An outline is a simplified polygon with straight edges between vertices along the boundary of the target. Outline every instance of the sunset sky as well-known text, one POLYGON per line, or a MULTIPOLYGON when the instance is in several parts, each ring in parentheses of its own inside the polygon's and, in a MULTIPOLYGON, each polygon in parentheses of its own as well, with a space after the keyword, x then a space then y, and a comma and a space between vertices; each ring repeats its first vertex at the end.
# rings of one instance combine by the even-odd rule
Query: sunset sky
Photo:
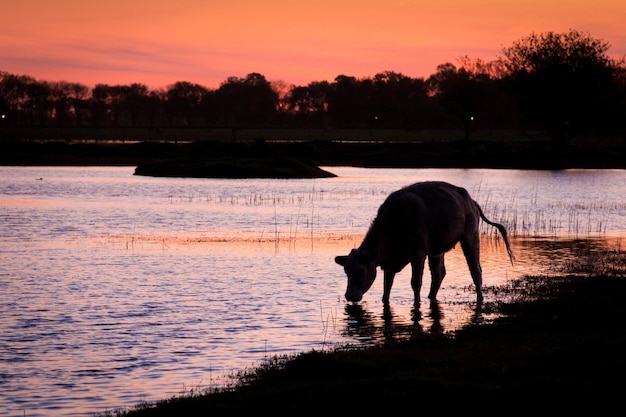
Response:
POLYGON ((229 76, 243 77, 250 72, 262 73, 269 81, 283 81, 289 84, 305 85, 312 81, 332 80, 339 74, 364 77, 388 70, 414 77, 426 77, 435 72, 437 65, 447 62, 456 63, 461 55, 491 60, 500 55, 502 47, 534 32, 579 30, 610 42, 609 55, 618 58, 626 55, 626 1, 622 0, 384 0, 325 0, 305 1, 283 0, 20 0, 0 0, 0 71, 29 75, 42 80, 79 82, 92 86, 97 83, 118 84, 143 83, 152 88, 161 88, 178 81, 190 81, 215 89, 229 76))

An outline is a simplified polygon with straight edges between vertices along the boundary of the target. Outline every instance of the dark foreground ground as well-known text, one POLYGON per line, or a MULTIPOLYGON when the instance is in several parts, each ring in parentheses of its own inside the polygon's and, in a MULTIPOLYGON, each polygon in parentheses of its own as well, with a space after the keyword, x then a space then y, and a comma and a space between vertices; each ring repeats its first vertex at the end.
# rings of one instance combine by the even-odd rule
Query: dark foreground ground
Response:
MULTIPOLYGON (((274 412, 298 415, 357 413, 371 415, 378 412, 443 413, 457 412, 512 415, 578 412, 592 411, 594 415, 609 411, 623 410, 626 382, 626 252, 615 251, 593 261, 601 263, 602 275, 572 274, 559 277, 529 277, 496 291, 512 291, 515 301, 501 304, 488 303, 482 307, 491 311, 496 310, 506 315, 492 324, 472 325, 454 335, 434 335, 417 332, 408 340, 390 342, 377 347, 361 350, 314 351, 286 359, 273 360, 242 377, 240 385, 235 390, 168 399, 155 406, 129 412, 129 416, 192 416, 274 412)), ((586 268, 595 269, 594 264, 586 263, 586 268)))

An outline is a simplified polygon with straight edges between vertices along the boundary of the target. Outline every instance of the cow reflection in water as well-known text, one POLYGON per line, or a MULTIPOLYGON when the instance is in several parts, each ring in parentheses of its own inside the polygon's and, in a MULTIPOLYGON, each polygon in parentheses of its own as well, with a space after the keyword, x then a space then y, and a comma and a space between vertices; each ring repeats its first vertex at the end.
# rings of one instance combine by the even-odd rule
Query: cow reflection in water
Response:
POLYGON ((451 304, 442 309, 439 301, 431 300, 426 310, 422 311, 420 303, 414 303, 410 315, 410 320, 405 321, 402 315, 397 316, 389 304, 384 304, 381 316, 368 311, 367 307, 359 303, 347 303, 345 307, 346 317, 346 335, 358 338, 361 342, 370 343, 410 339, 423 334, 442 334, 448 331, 457 330, 467 325, 484 322, 482 306, 477 306, 463 315, 462 323, 448 319, 444 327, 445 309, 449 314, 454 308, 451 304))
POLYGON ((446 272, 444 262, 444 254, 452 249, 460 242, 476 289, 477 303, 483 302, 482 285, 482 270, 480 264, 480 248, 479 223, 480 219, 497 228, 503 237, 511 263, 514 259, 510 246, 505 227, 486 218, 478 204, 469 195, 465 189, 443 182, 421 182, 401 189, 389 195, 379 209, 376 217, 358 249, 353 249, 348 256, 337 256, 334 261, 343 266, 348 278, 348 283, 345 296, 348 301, 359 302, 372 285, 376 277, 376 271, 379 265, 384 272, 384 287, 382 301, 387 305, 395 275, 410 263, 412 268, 411 282, 415 302, 419 304, 424 264, 427 257, 432 279, 428 297, 434 301, 446 272))
POLYGON ((409 339, 415 336, 426 333, 435 334, 442 334, 445 330, 442 325, 441 320, 443 316, 438 301, 431 301, 428 311, 423 315, 419 304, 415 304, 411 311, 411 320, 405 322, 394 314, 392 307, 384 304, 381 318, 377 317, 366 309, 362 304, 350 303, 346 305, 346 332, 348 336, 354 336, 363 341, 370 342, 393 341, 404 339, 409 339))

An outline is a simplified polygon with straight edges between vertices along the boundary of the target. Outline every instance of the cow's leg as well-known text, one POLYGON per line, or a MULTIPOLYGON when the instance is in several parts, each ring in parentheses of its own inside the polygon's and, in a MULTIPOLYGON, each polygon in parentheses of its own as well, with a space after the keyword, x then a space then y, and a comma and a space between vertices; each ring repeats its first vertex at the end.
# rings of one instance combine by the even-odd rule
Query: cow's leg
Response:
POLYGON ((412 270, 412 275, 411 284, 414 294, 414 303, 420 303, 420 293, 422 284, 422 280, 425 258, 425 256, 420 256, 411 262, 412 270))
POLYGON ((480 242, 478 233, 475 233, 468 237, 466 236, 461 239, 461 245, 469 268, 472 279, 476 288, 477 300, 479 303, 483 301, 482 286, 482 271, 480 263, 480 242))
POLYGON ((428 299, 435 300, 439 289, 444 278, 446 273, 444 261, 444 254, 434 256, 429 256, 428 259, 429 266, 431 273, 431 278, 432 276, 430 291, 428 297, 428 299))
POLYGON ((390 293, 393 283, 395 275, 395 272, 390 271, 388 270, 384 270, 384 291, 382 300, 384 304, 388 304, 389 303, 390 293))

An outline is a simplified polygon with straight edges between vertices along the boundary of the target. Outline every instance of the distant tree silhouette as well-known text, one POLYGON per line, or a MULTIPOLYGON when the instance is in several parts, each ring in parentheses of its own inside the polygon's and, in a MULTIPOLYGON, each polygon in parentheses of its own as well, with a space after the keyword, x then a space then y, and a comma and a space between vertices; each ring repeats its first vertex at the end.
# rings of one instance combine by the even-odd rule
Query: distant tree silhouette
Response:
POLYGON ((70 94, 71 96, 71 83, 64 81, 58 82, 50 82, 50 93, 53 104, 53 116, 57 125, 62 126, 67 126, 70 122, 72 108, 70 94))
POLYGON ((26 85, 26 93, 27 97, 26 104, 26 113, 30 121, 29 125, 36 125, 43 126, 47 124, 48 117, 53 106, 51 95, 51 87, 47 81, 40 81, 34 80, 26 85))
POLYGON ((615 89, 613 91, 615 106, 608 109, 607 114, 607 128, 614 130, 621 130, 622 132, 626 132, 626 65, 621 64, 618 68, 617 73, 613 81, 615 85, 615 89))
POLYGON ((0 102, 2 114, 4 115, 4 125, 10 126, 14 126, 18 124, 21 111, 21 102, 25 93, 21 86, 23 82, 21 81, 19 76, 5 72, 1 72, 0 89, 0 102))
POLYGON ((392 128, 402 128, 407 129, 414 128, 420 125, 420 120, 423 116, 423 111, 428 99, 428 94, 425 81, 421 78, 415 79, 393 71, 385 71, 375 75, 372 80, 372 91, 370 101, 372 106, 369 120, 373 127, 392 128))
POLYGON ((29 76, 25 75, 16 75, 3 72, 0 84, 0 92, 3 98, 2 100, 6 115, 7 125, 25 125, 32 126, 42 121, 41 117, 45 110, 49 105, 49 88, 46 82, 40 82, 29 76))
POLYGON ((360 82, 353 76, 340 75, 335 78, 328 96, 328 113, 335 126, 341 128, 355 128, 362 127, 362 123, 364 114, 363 111, 368 99, 360 82))
POLYGON ((165 125, 165 108, 164 104, 166 101, 167 94, 166 90, 162 89, 154 90, 149 92, 146 102, 147 110, 146 108, 148 125, 151 129, 154 128, 158 128, 165 125))
POLYGON ((532 34, 517 41, 510 47, 503 49, 505 65, 508 71, 507 86, 517 99, 524 114, 527 119, 544 125, 555 142, 564 143, 574 135, 597 124, 615 103, 616 98, 612 92, 614 88, 615 75, 623 66, 623 62, 616 62, 606 55, 610 45, 603 40, 594 38, 587 34, 572 30, 566 33, 549 32, 540 34, 532 34))
POLYGON ((122 100, 129 114, 131 126, 138 126, 140 121, 140 116, 144 113, 147 108, 148 94, 148 89, 146 85, 137 83, 134 83, 129 86, 123 88, 123 98, 122 100))
POLYGON ((459 68, 450 63, 437 66, 437 72, 428 79, 428 86, 431 94, 436 97, 441 104, 452 117, 460 122, 463 128, 465 141, 469 140, 472 126, 481 115, 481 110, 487 97, 489 84, 489 75, 482 71, 474 72, 463 67, 459 68))
POLYGON ((250 73, 245 78, 233 77, 229 77, 219 88, 216 92, 218 102, 222 110, 221 119, 225 125, 233 127, 242 127, 263 126, 267 123, 271 116, 277 112, 278 96, 277 92, 273 90, 271 85, 264 76, 258 73, 250 73))
POLYGON ((288 110, 296 115, 295 120, 299 127, 327 127, 327 120, 328 100, 331 89, 330 83, 326 81, 310 82, 307 86, 293 86, 285 99, 288 107, 288 110))
POLYGON ((88 87, 82 84, 73 82, 69 83, 68 90, 68 96, 73 112, 75 120, 77 126, 83 125, 83 117, 84 113, 88 110, 88 102, 90 95, 90 91, 88 87))
POLYGON ((270 81, 271 88, 277 95, 277 101, 276 110, 273 116, 269 119, 268 124, 272 126, 293 126, 293 111, 291 113, 288 99, 291 91, 294 86, 289 84, 282 80, 270 81))
POLYGON ((198 84, 185 81, 179 81, 169 87, 166 94, 166 109, 171 126, 178 125, 189 126, 193 125, 196 118, 202 114, 200 105, 208 89, 198 84))
POLYGON ((130 92, 129 86, 119 85, 97 84, 92 91, 92 111, 93 123, 98 126, 120 126, 127 123, 122 110, 127 106, 126 100, 130 92))
POLYGON ((207 89, 203 94, 200 103, 200 112, 204 121, 205 127, 210 127, 214 126, 218 123, 219 119, 220 106, 218 100, 216 90, 211 90, 207 89))
POLYGON ((0 126, 135 126, 162 127, 197 126, 243 128, 248 127, 270 127, 422 129, 462 129, 467 141, 475 128, 495 128, 516 129, 521 126, 544 127, 556 143, 564 143, 579 132, 601 127, 618 131, 626 130, 626 60, 612 60, 606 54, 609 43, 573 30, 566 33, 532 34, 503 49, 503 56, 492 63, 461 56, 458 65, 444 63, 428 78, 412 78, 393 71, 385 71, 363 78, 342 74, 331 81, 314 81, 304 86, 289 85, 281 81, 270 82, 261 74, 253 72, 244 77, 229 77, 215 90, 187 81, 180 81, 161 89, 150 90, 143 84, 118 85, 98 84, 92 89, 82 84, 64 81, 52 82, 0 71, 0 126))

